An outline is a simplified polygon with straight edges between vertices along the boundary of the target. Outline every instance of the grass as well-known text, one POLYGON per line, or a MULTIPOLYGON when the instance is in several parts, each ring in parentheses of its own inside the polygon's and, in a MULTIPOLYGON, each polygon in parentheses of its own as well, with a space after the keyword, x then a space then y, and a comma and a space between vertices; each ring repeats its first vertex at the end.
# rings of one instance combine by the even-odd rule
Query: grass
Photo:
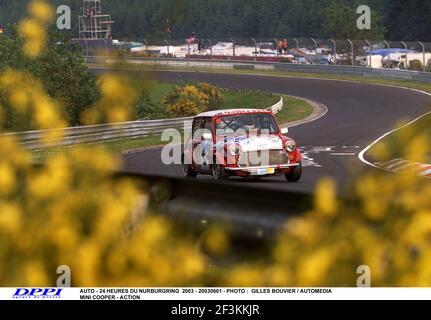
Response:
POLYGON ((281 124, 285 124, 289 122, 297 121, 303 119, 311 114, 314 108, 306 101, 302 99, 291 97, 285 95, 283 96, 284 104, 284 108, 278 113, 276 115, 277 122, 281 125, 281 124))
POLYGON ((279 101, 280 97, 271 93, 262 92, 256 91, 241 91, 223 90, 223 95, 224 101, 219 109, 245 108, 267 108, 275 104, 279 101))
MULTIPOLYGON (((223 108, 232 107, 230 108, 245 107, 258 107, 265 108, 271 106, 279 101, 280 97, 276 95, 260 92, 254 92, 224 91, 225 100, 223 108)), ((131 138, 104 142, 87 145, 91 147, 95 145, 102 146, 112 154, 119 154, 128 150, 139 149, 154 146, 164 145, 169 142, 161 142, 161 136, 157 135, 139 138, 131 138)), ((287 96, 283 96, 284 102, 284 107, 281 112, 275 116, 279 124, 300 120, 311 114, 313 110, 312 106, 303 100, 287 96)), ((59 147, 36 150, 32 152, 33 159, 38 162, 42 162, 50 156, 54 155, 74 147, 59 147)))
POLYGON ((164 97, 172 91, 175 85, 175 84, 163 82, 155 81, 151 81, 150 83, 149 90, 150 96, 152 101, 162 101, 164 97))
POLYGON ((316 73, 294 72, 275 70, 266 70, 254 69, 250 70, 244 69, 245 70, 237 69, 220 69, 212 68, 172 66, 148 65, 141 65, 122 63, 121 64, 103 65, 90 65, 90 67, 109 67, 120 70, 125 69, 150 71, 163 70, 176 70, 194 72, 217 73, 244 74, 266 75, 284 77, 314 78, 336 80, 344 80, 364 83, 388 85, 398 86, 408 88, 420 90, 431 93, 431 84, 427 84, 423 83, 405 80, 394 80, 362 77, 337 74, 324 74, 316 73))
MULTIPOLYGON (((102 146, 109 152, 113 154, 119 154, 124 151, 153 146, 161 145, 166 143, 161 142, 161 136, 157 135, 139 138, 133 138, 117 140, 101 142, 99 143, 86 144, 85 146, 91 147, 94 146, 102 146)), ((32 156, 35 161, 43 161, 49 157, 58 153, 66 151, 73 148, 78 146, 63 146, 61 147, 55 147, 36 150, 32 152, 32 156)))

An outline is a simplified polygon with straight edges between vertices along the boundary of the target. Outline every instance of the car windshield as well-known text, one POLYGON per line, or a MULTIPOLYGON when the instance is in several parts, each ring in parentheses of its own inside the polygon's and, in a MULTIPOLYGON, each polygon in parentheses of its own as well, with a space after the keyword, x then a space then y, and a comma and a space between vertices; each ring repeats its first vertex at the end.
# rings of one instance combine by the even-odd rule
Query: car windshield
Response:
POLYGON ((251 131, 256 132, 262 132, 272 134, 277 134, 279 130, 273 116, 269 114, 243 114, 241 115, 225 116, 217 118, 215 121, 215 127, 217 136, 222 136, 238 134, 244 134, 244 130, 247 134, 251 131))

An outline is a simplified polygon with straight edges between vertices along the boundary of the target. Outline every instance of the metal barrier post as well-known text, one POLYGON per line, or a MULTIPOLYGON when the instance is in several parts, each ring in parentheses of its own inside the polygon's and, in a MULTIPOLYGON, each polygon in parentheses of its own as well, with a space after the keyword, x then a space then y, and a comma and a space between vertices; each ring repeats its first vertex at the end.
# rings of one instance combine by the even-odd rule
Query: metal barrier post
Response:
POLYGON ((371 69, 372 67, 372 58, 371 51, 372 49, 371 44, 368 40, 364 40, 364 41, 367 45, 369 49, 369 63, 371 69))
POLYGON ((311 38, 311 40, 314 44, 315 48, 315 53, 317 57, 317 48, 318 50, 317 45, 317 41, 313 38, 311 38))
POLYGON ((292 38, 292 40, 296 43, 296 47, 298 50, 299 46, 299 42, 296 38, 292 38))
POLYGON ((400 41, 400 42, 404 47, 406 51, 405 54, 405 64, 404 69, 407 70, 408 68, 408 51, 407 53, 408 48, 407 44, 403 41, 400 41))
POLYGON ((426 69, 426 63, 425 50, 425 46, 422 42, 418 42, 418 44, 422 47, 423 55, 423 70, 425 73, 426 69))
POLYGON ((148 55, 148 43, 146 39, 143 39, 143 43, 145 44, 146 52, 148 55))
POLYGON ((210 56, 212 59, 213 54, 212 47, 212 43, 210 39, 207 39, 208 44, 209 42, 210 48, 210 56))
POLYGON ((390 53, 390 43, 389 45, 388 41, 385 40, 384 42, 387 47, 388 63, 388 68, 392 67, 391 66, 390 53))
POLYGON ((169 43, 166 39, 165 41, 167 48, 167 55, 169 58, 170 54, 169 43))
POLYGON ((255 39, 253 38, 251 38, 252 42, 254 43, 255 49, 255 59, 254 59, 256 62, 257 58, 257 53, 258 55, 257 50, 257 43, 255 39))
POLYGON ((275 41, 276 53, 277 57, 279 57, 279 49, 278 40, 277 38, 273 38, 274 43, 275 41))
POLYGON ((231 38, 231 40, 233 47, 232 46, 233 53, 233 57, 237 56, 236 55, 235 48, 235 42, 233 38, 231 38))
POLYGON ((347 42, 350 44, 351 48, 352 62, 352 66, 356 65, 355 64, 354 55, 354 47, 353 42, 349 39, 347 39, 347 42))
POLYGON ((333 44, 334 52, 334 64, 337 65, 337 48, 335 40, 331 39, 330 38, 330 42, 333 44))

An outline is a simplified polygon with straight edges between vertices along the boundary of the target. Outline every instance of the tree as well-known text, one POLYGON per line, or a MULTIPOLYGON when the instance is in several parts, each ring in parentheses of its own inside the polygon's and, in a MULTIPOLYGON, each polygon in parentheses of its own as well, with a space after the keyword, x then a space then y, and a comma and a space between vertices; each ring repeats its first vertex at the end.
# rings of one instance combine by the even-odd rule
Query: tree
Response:
POLYGON ((416 59, 409 62, 409 66, 408 68, 409 70, 418 71, 423 71, 423 63, 419 60, 416 59))
MULTIPOLYGON (((74 44, 67 38, 54 31, 49 32, 49 44, 46 50, 38 57, 31 59, 24 55, 22 49, 22 40, 16 31, 13 28, 10 36, 0 36, 0 70, 13 69, 30 73, 34 77, 41 80, 44 88, 50 97, 60 102, 63 107, 63 111, 68 121, 72 125, 80 125, 79 116, 84 110, 92 105, 98 99, 99 95, 96 83, 96 76, 88 71, 78 46, 74 44)), ((24 130, 33 128, 31 124, 23 118, 15 114, 8 114, 8 120, 4 129, 11 130, 24 130), (20 117, 22 121, 17 122, 20 117)), ((3 107, 7 110, 7 102, 3 100, 3 107)))
POLYGON ((429 1, 413 0, 406 1, 396 0, 392 0, 389 5, 388 26, 389 31, 388 36, 391 39, 396 40, 419 41, 417 40, 427 41, 431 41, 431 22, 429 18, 431 10, 431 4, 429 1))
POLYGON ((357 40, 361 39, 380 40, 384 38, 385 30, 381 25, 382 18, 376 11, 372 11, 372 25, 370 30, 361 30, 357 28, 356 22, 359 16, 356 13, 357 5, 350 6, 333 2, 328 8, 323 11, 324 21, 322 26, 325 37, 343 39, 353 39, 357 40))
MULTIPOLYGON (((369 0, 365 1, 357 0, 252 0, 245 1, 235 0, 148 0, 144 1, 130 0, 103 0, 103 12, 111 14, 115 22, 113 36, 120 39, 141 40, 145 38, 154 42, 159 41, 166 37, 165 29, 167 18, 173 30, 172 39, 183 39, 194 30, 199 35, 210 38, 245 37, 267 38, 288 36, 321 38, 330 36, 344 38, 359 38, 402 40, 413 40, 431 41, 431 22, 428 18, 431 11, 431 2, 420 0, 369 0), (354 10, 361 4, 369 4, 373 15, 373 29, 369 32, 356 33, 355 24, 357 17, 354 10)), ((2 24, 13 23, 20 19, 25 11, 27 0, 3 0, 0 4, 0 20, 2 24)), ((54 5, 66 4, 70 6, 75 17, 80 13, 80 1, 64 0, 51 0, 54 5)), ((75 27, 75 37, 77 32, 75 27)))
POLYGON ((163 107, 160 103, 156 103, 152 100, 148 91, 144 91, 137 99, 134 108, 134 118, 138 120, 143 119, 163 119, 167 117, 166 113, 163 107))

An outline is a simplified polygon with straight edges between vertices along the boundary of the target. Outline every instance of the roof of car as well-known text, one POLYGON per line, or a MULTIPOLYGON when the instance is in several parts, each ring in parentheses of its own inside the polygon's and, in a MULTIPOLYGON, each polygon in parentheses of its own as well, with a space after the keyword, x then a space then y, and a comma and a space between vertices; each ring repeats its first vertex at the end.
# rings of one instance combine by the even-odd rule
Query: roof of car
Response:
POLYGON ((267 113, 271 112, 271 111, 264 109, 227 109, 223 110, 217 110, 205 112, 197 115, 196 117, 212 117, 218 115, 232 115, 239 114, 258 113, 267 113))

